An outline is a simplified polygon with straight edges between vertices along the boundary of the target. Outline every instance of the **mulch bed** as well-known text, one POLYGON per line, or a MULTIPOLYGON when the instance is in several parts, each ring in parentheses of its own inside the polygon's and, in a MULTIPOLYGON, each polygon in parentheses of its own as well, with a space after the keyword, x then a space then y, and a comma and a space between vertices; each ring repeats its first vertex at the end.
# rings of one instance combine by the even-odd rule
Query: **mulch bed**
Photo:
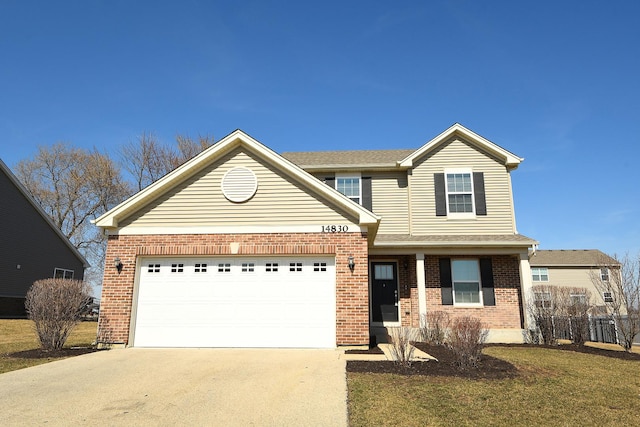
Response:
POLYGON ((35 349, 23 351, 7 354, 7 357, 15 358, 34 359, 50 359, 77 356, 103 350, 91 347, 79 347, 77 348, 65 348, 58 350, 51 350, 35 349))
MULTIPOLYGON (((427 361, 413 362, 410 367, 404 367, 392 361, 347 361, 347 372, 372 373, 387 373, 403 375, 437 376, 444 377, 457 377, 473 379, 497 379, 514 378, 518 376, 518 369, 509 362, 483 354, 477 369, 460 370, 456 365, 453 353, 444 346, 436 346, 423 343, 414 343, 415 347, 438 359, 438 361, 427 361)), ((627 352, 601 349, 581 345, 569 344, 550 346, 527 344, 490 344, 495 346, 547 348, 556 350, 571 351, 604 356, 626 360, 640 360, 640 354, 627 352)))

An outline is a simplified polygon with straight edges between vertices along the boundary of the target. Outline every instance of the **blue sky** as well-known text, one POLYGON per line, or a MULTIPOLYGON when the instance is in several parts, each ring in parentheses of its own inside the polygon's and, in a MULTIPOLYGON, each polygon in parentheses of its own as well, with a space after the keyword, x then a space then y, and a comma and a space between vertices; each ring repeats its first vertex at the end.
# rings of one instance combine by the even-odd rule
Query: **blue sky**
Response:
POLYGON ((37 147, 61 141, 111 152, 143 132, 153 132, 163 141, 172 142, 176 134, 209 134, 219 139, 238 127, 277 151, 396 148, 417 148, 456 121, 526 159, 512 175, 519 232, 539 240, 541 249, 598 248, 609 253, 640 252, 640 24, 640 1, 401 1, 297 2, 275 1, 68 1, 56 2, 3 0, 0 5, 0 158, 11 167, 36 153, 37 147))

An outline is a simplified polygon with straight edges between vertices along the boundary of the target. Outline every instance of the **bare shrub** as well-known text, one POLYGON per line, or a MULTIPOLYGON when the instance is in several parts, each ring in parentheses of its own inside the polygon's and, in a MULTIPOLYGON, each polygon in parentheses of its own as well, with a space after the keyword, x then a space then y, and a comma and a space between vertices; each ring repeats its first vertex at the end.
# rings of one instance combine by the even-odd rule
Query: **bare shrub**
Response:
POLYGON ((553 345, 557 343, 557 337, 555 333, 555 328, 554 319, 561 315, 564 304, 561 297, 558 292, 558 288, 550 285, 537 285, 532 288, 532 295, 528 300, 527 309, 535 324, 536 330, 539 336, 533 341, 548 345, 553 345))
POLYGON ((410 367, 415 347, 411 346, 411 342, 415 341, 415 333, 413 329, 408 327, 399 327, 397 328, 391 328, 390 332, 391 344, 391 351, 396 363, 404 367, 410 367))
POLYGON ((454 354, 456 359, 456 363, 459 369, 463 370, 471 368, 476 368, 480 359, 482 350, 486 341, 488 333, 486 326, 479 319, 472 316, 465 316, 454 319, 449 336, 447 340, 447 345, 454 354))
POLYGON ((90 292, 90 287, 86 282, 66 279, 45 279, 34 282, 26 296, 25 305, 29 319, 33 320, 41 347, 46 350, 57 350, 62 348, 74 327, 79 323, 90 292))
POLYGON ((569 293, 567 300, 568 304, 564 307, 565 313, 569 320, 571 339, 575 344, 583 344, 590 340, 589 321, 589 313, 594 306, 590 303, 591 297, 591 293, 587 290, 583 288, 570 288, 566 291, 569 293))
POLYGON ((421 328, 420 329, 420 333, 422 341, 435 345, 444 345, 451 322, 448 313, 441 311, 430 311, 424 316, 421 328))

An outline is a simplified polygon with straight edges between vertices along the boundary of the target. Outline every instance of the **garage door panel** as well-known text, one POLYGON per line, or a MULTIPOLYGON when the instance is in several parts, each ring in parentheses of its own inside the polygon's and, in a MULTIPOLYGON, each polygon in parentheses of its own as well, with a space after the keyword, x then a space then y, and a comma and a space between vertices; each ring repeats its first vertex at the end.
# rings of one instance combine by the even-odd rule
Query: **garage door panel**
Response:
POLYGON ((267 257, 261 258, 207 258, 181 259, 155 258, 143 259, 141 264, 134 338, 134 346, 183 347, 335 347, 335 264, 333 258, 311 257, 267 257))

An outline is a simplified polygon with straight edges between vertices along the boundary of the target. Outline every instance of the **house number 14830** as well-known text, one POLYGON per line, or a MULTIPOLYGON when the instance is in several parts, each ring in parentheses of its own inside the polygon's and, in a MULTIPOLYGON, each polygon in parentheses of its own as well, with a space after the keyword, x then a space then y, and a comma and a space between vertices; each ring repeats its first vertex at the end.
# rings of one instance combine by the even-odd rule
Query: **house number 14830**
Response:
POLYGON ((322 232, 325 233, 344 233, 348 232, 348 226, 346 225, 325 225, 327 226, 322 226, 322 232))

